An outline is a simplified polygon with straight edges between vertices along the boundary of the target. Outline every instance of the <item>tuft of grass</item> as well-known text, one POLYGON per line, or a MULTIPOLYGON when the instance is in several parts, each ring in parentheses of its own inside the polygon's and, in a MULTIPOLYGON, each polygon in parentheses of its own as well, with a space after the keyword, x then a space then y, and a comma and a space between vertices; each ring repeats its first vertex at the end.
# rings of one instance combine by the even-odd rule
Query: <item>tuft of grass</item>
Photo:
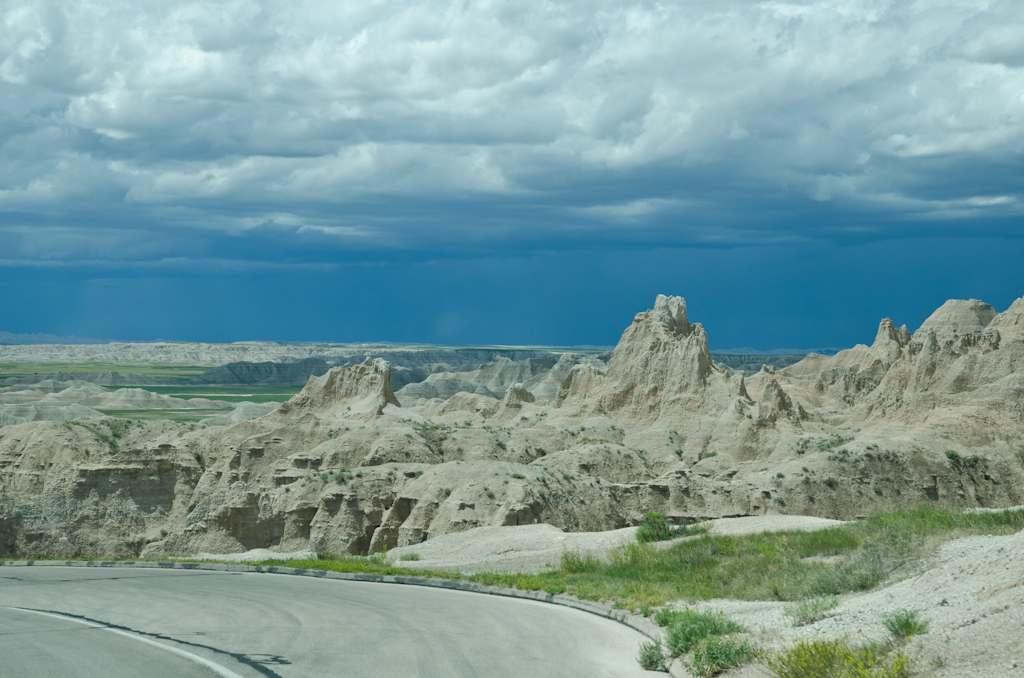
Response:
POLYGON ((746 641, 739 641, 731 637, 709 636, 694 651, 688 663, 689 668, 694 675, 704 677, 716 675, 728 669, 750 661, 756 656, 756 650, 746 641))
POLYGON ((745 628, 721 614, 711 613, 703 613, 691 608, 680 610, 662 610, 654 617, 657 624, 668 628, 666 643, 669 654, 674 657, 683 655, 694 649, 700 642, 709 637, 745 632, 745 628))
POLYGON ((976 468, 980 466, 986 466, 988 462, 987 458, 977 455, 972 455, 969 457, 963 457, 957 452, 953 450, 946 450, 945 455, 951 467, 958 470, 963 470, 976 468))
POLYGON ((657 541, 663 541, 699 532, 704 532, 707 528, 696 528, 692 529, 687 526, 673 526, 668 523, 662 514, 652 511, 648 511, 639 525, 636 534, 637 540, 643 543, 657 541))
POLYGON ((579 551, 564 551, 561 556, 559 567, 560 570, 567 573, 581 573, 594 571, 600 568, 602 564, 601 560, 593 554, 579 551))
POLYGON ((884 617, 884 625, 895 640, 911 640, 915 635, 927 634, 930 622, 922 618, 917 610, 899 610, 884 617))
POLYGON ((869 646, 854 647, 845 640, 809 640, 805 639, 780 652, 762 657, 762 661, 772 676, 779 678, 909 678, 914 667, 913 658, 901 648, 890 652, 884 647, 869 646))
POLYGON ((660 671, 667 672, 663 647, 660 640, 653 640, 655 641, 646 642, 641 645, 639 654, 637 659, 642 668, 649 671, 660 671))
POLYGON ((838 597, 818 597, 805 600, 795 605, 784 607, 783 614, 791 620, 794 626, 801 626, 813 623, 830 615, 828 613, 838 605, 838 597))
POLYGON ((399 561, 417 561, 421 560, 421 555, 418 553, 412 552, 414 553, 406 553, 399 556, 399 561))

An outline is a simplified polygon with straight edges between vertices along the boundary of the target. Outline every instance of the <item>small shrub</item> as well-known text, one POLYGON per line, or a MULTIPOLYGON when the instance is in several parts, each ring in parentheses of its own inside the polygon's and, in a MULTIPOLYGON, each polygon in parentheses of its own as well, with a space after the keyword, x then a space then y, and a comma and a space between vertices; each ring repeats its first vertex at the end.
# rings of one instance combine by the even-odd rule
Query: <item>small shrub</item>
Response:
POLYGON ((417 561, 421 560, 421 554, 413 552, 415 553, 406 553, 399 556, 399 561, 417 561))
POLYGON ((795 605, 785 607, 783 612, 792 622, 794 626, 801 626, 813 623, 828 616, 828 612, 838 606, 838 599, 834 597, 822 597, 805 600, 795 605))
POLYGON ((714 451, 710 451, 710 452, 705 453, 703 457, 704 459, 711 458, 717 456, 718 453, 714 451))
POLYGON ((445 497, 450 497, 452 490, 451 488, 443 488, 442 491, 445 497))
POLYGON ((512 472, 511 477, 517 479, 525 479, 525 475, 524 475, 520 473, 513 473, 512 472))
POLYGON ((882 489, 880 485, 876 484, 873 486, 873 490, 875 494, 881 496, 882 494, 882 489))
POLYGON ((667 671, 662 643, 659 639, 654 641, 646 642, 641 645, 639 655, 637 659, 642 668, 649 671, 667 671))
POLYGON ((709 636, 694 651, 688 663, 690 670, 697 676, 705 677, 716 675, 728 669, 749 661, 755 656, 755 650, 745 641, 741 642, 729 637, 709 636))
POLYGON ((913 636, 927 633, 930 623, 919 616, 919 612, 914 610, 900 610, 888 615, 884 619, 884 625, 891 634, 893 638, 900 640, 913 638, 913 636))
POLYGON ((655 541, 662 541, 697 533, 706 532, 706 528, 685 526, 687 525, 675 526, 670 525, 660 513, 648 511, 638 527, 636 534, 637 541, 644 543, 655 541))
POLYGON ((835 478, 830 476, 831 477, 826 478, 825 483, 830 489, 834 489, 838 486, 838 482, 835 478))
POLYGON ((782 479, 786 477, 785 476, 783 473, 779 472, 776 474, 776 478, 782 479))
POLYGON ((601 566, 601 562, 599 558, 591 553, 576 551, 566 551, 562 553, 559 569, 568 573, 580 573, 596 569, 601 566))
POLYGON ((663 621, 669 621, 669 631, 667 635, 667 647, 671 656, 680 656, 693 650, 701 641, 710 636, 724 635, 743 632, 745 628, 721 614, 709 613, 702 613, 690 608, 680 611, 661 611, 656 617, 656 622, 664 626, 663 621))
POLYGON ((888 653, 874 647, 851 647, 845 640, 800 640, 786 650, 763 658, 764 663, 770 674, 778 678, 909 678, 914 664, 912 657, 901 649, 888 653))
POLYGON ((636 533, 637 540, 643 542, 663 541, 672 538, 672 530, 662 514, 652 511, 648 511, 641 522, 636 533))

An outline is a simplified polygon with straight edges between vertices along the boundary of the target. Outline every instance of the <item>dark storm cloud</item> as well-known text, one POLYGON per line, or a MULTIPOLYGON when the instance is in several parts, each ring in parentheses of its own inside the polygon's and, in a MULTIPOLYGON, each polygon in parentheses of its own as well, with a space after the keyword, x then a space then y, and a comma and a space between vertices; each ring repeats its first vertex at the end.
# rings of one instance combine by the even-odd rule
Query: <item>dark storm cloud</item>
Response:
POLYGON ((162 266, 241 259, 299 265, 329 261, 339 252, 532 250, 573 245, 743 245, 851 237, 871 238, 959 228, 966 219, 988 235, 1018 235, 1024 141, 1024 6, 1014 2, 887 2, 880 0, 813 2, 417 2, 15 2, 0 14, 0 240, 2 265, 149 262, 162 266))

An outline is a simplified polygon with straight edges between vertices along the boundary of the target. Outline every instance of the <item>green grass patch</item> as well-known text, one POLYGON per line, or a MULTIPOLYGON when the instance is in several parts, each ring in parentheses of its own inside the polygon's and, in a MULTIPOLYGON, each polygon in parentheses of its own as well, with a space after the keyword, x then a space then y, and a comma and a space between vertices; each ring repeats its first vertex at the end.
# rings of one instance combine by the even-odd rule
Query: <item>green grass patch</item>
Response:
POLYGON ((846 640, 800 640, 786 650, 764 657, 763 661, 770 674, 776 678, 906 678, 911 675, 915 662, 905 650, 873 645, 853 646, 846 640))
MULTIPOLYGON (((510 588, 563 592, 583 599, 604 601, 634 610, 657 607, 674 600, 696 601, 717 598, 796 601, 870 589, 888 577, 911 571, 907 566, 930 554, 943 540, 974 534, 1011 534, 1024 528, 1024 511, 966 515, 949 509, 922 508, 881 513, 868 519, 817 532, 783 532, 736 537, 705 534, 661 550, 647 543, 629 542, 612 552, 607 560, 584 554, 567 552, 557 568, 535 574, 478 573, 473 575, 420 572, 425 576, 439 576, 510 588)), ((387 574, 410 572, 357 557, 276 563, 296 567, 387 574)))
POLYGON ((666 646, 670 656, 676 657, 681 656, 693 650, 706 638, 744 632, 745 628, 721 614, 700 612, 691 608, 680 610, 665 609, 660 611, 655 618, 656 623, 667 628, 666 646))
POLYGON ((641 667, 648 671, 667 671, 665 663, 664 649, 660 640, 655 640, 642 643, 637 660, 641 667))
POLYGON ((884 619, 884 624, 894 639, 901 640, 911 640, 915 635, 927 634, 930 622, 922 618, 919 612, 914 610, 900 610, 888 615, 884 619))
POLYGON ((740 641, 727 636, 708 636, 694 651, 687 664, 693 674, 702 677, 714 676, 728 669, 750 661, 756 657, 756 649, 746 641, 740 641))
POLYGON ((52 375, 61 372, 116 372, 120 374, 142 374, 157 378, 170 378, 185 381, 197 376, 217 365, 207 365, 201 366, 182 364, 85 361, 81 362, 8 363, 0 363, 0 379, 40 375, 52 375))
POLYGON ((179 422, 194 422, 213 417, 230 415, 231 409, 186 409, 182 410, 166 409, 147 409, 143 410, 96 410, 108 416, 118 418, 150 421, 161 420, 179 422))
POLYGON ((200 398, 230 402, 240 402, 247 401, 256 403, 271 402, 284 402, 302 390, 302 386, 218 385, 182 385, 180 386, 115 386, 110 388, 117 390, 124 388, 142 388, 148 391, 160 394, 183 399, 200 398))
POLYGON ((826 597, 872 588, 885 579, 914 573, 912 566, 933 552, 944 540, 975 534, 1010 534, 1024 529, 1024 511, 972 514, 930 507, 880 513, 866 520, 816 532, 784 532, 737 537, 702 535, 661 550, 648 543, 628 542, 603 559, 581 554, 567 554, 556 568, 536 574, 477 573, 473 575, 401 568, 382 558, 321 555, 311 560, 275 561, 267 564, 329 571, 377 574, 417 574, 512 588, 570 594, 582 599, 603 601, 633 610, 658 607, 675 600, 697 601, 718 598, 797 601, 817 597, 826 597))
POLYGON ((673 526, 668 523, 661 513, 647 511, 639 525, 636 534, 637 541, 644 542, 662 541, 707 531, 705 527, 673 526))
POLYGON ((673 600, 698 601, 721 597, 750 600, 801 600, 870 589, 891 576, 898 577, 945 540, 973 534, 1011 534, 1024 528, 1024 511, 966 515, 953 510, 922 507, 917 509, 885 512, 859 522, 816 532, 784 532, 738 537, 703 535, 662 550, 645 543, 629 542, 610 554, 608 560, 572 561, 571 566, 533 575, 478 573, 468 579, 490 585, 546 590, 550 586, 563 587, 567 593, 586 599, 609 601, 634 610, 659 606, 673 600))

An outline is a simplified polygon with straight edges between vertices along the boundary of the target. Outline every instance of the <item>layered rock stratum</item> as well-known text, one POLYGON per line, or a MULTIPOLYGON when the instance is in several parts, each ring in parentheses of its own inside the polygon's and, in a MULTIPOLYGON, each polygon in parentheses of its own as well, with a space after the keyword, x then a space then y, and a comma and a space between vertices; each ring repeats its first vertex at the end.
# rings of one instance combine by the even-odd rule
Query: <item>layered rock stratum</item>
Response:
POLYGON ((464 380, 465 372, 436 373, 436 391, 422 391, 414 398, 395 397, 392 365, 380 358, 330 368, 284 405, 260 418, 206 429, 163 422, 124 424, 106 418, 74 422, 29 422, 0 428, 0 555, 44 557, 226 553, 262 548, 356 554, 417 544, 433 537, 480 527, 545 523, 566 531, 612 530, 637 524, 646 510, 657 510, 675 521, 756 515, 772 511, 848 520, 875 510, 930 502, 950 507, 1009 506, 1024 502, 1024 300, 1001 313, 975 300, 947 302, 913 334, 884 319, 873 342, 828 356, 812 355, 784 369, 743 374, 713 361, 704 327, 689 320, 683 298, 658 296, 653 309, 636 315, 609 358, 561 358, 555 364, 512 369, 504 363, 464 380), (482 388, 450 390, 497 375, 482 388))

